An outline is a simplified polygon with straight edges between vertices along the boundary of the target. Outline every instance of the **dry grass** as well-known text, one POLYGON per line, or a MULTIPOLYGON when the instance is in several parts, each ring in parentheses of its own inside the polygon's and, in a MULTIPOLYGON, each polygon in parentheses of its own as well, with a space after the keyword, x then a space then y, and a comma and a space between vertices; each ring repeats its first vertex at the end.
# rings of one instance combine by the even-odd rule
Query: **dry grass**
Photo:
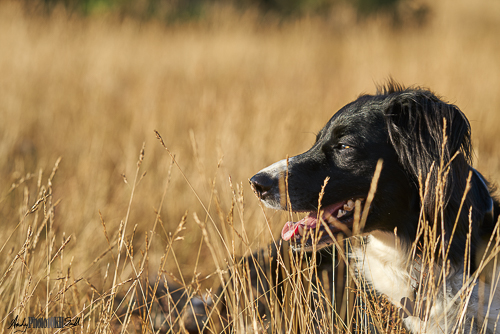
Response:
POLYGON ((277 160, 306 150, 314 140, 314 135, 335 111, 362 92, 374 92, 374 85, 391 76, 402 83, 426 85, 460 107, 472 122, 477 167, 493 181, 500 180, 500 139, 497 128, 500 121, 499 3, 486 1, 475 2, 446 0, 432 6, 432 17, 427 27, 392 30, 381 18, 358 24, 350 9, 342 9, 329 21, 307 18, 287 23, 261 25, 254 12, 238 13, 226 7, 214 8, 205 21, 168 27, 156 22, 142 23, 102 16, 80 19, 57 10, 50 18, 28 14, 14 2, 0 2, 0 222, 0 254, 4 260, 0 268, 0 327, 4 332, 13 316, 85 316, 79 332, 107 332, 113 313, 113 292, 125 293, 131 278, 156 276, 160 269, 194 290, 216 287, 222 278, 216 271, 240 256, 266 245, 281 228, 285 215, 268 211, 269 225, 246 180, 260 169, 277 160), (153 130, 158 130, 178 166, 156 138, 153 130), (216 227, 229 244, 222 245, 216 227), (143 142, 146 148, 137 164, 143 142))

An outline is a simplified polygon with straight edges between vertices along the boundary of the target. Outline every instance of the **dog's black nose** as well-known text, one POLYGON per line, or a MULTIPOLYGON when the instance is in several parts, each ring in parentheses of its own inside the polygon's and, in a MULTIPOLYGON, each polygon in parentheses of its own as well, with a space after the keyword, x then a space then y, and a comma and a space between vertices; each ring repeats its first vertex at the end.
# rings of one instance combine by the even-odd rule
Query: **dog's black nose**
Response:
POLYGON ((251 183, 252 187, 260 199, 264 199, 268 193, 269 189, 270 191, 274 185, 274 181, 268 174, 262 173, 257 173, 257 174, 253 176, 250 180, 250 185, 251 183))

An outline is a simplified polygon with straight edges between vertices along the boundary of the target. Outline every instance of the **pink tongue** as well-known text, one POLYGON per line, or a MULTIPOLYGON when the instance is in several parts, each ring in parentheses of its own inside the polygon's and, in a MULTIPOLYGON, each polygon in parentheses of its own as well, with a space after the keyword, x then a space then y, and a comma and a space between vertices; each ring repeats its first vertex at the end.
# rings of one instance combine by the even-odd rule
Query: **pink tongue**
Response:
POLYGON ((298 230, 300 225, 304 226, 302 227, 312 228, 316 227, 316 224, 317 220, 315 216, 317 216, 315 214, 311 214, 297 222, 287 222, 283 228, 281 234, 282 240, 287 241, 299 233, 298 230))
POLYGON ((281 234, 281 236, 284 241, 288 241, 289 240, 298 233, 299 223, 289 222, 287 222, 283 228, 281 234))

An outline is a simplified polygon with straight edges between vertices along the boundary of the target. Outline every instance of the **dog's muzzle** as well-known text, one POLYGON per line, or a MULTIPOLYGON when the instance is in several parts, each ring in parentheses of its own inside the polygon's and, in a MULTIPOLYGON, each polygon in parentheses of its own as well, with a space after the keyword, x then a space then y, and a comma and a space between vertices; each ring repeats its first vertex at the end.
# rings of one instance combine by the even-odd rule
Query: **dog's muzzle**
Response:
MULTIPOLYGON (((286 202, 281 204, 281 199, 286 199, 285 181, 287 168, 287 159, 285 159, 275 163, 268 167, 260 171, 249 180, 252 188, 259 198, 267 207, 278 210, 282 210, 286 208, 286 202)), ((288 160, 289 164, 291 159, 288 160)))

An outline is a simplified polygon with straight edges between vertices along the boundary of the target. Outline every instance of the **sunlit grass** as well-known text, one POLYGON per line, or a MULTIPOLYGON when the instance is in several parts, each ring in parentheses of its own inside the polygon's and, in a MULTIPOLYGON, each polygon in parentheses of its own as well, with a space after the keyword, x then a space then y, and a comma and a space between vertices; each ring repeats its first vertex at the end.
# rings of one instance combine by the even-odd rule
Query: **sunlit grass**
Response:
MULTIPOLYGON (((391 76, 402 83, 426 85, 459 106, 471 120, 477 167, 492 181, 500 179, 500 143, 496 128, 500 120, 500 69, 497 33, 500 23, 492 4, 445 1, 432 5, 433 15, 428 27, 404 27, 396 31, 381 18, 358 24, 350 8, 342 10, 327 21, 309 18, 283 23, 261 20, 252 10, 242 13, 227 7, 216 8, 204 21, 166 27, 160 22, 139 23, 131 20, 104 16, 77 18, 57 9, 50 17, 32 15, 16 3, 0 3, 0 193, 0 253, 4 260, 0 268, 1 329, 6 332, 12 317, 83 317, 78 332, 118 332, 116 309, 130 315, 149 294, 147 287, 161 277, 184 288, 188 296, 206 294, 215 302, 218 287, 224 283, 231 292, 226 302, 234 324, 226 331, 267 327, 274 332, 291 329, 308 333, 315 318, 307 301, 313 292, 298 274, 291 274, 284 306, 275 292, 266 297, 274 310, 262 320, 252 302, 256 296, 244 292, 250 284, 240 259, 273 242, 279 243, 279 232, 287 214, 262 210, 246 181, 257 171, 280 159, 300 153, 311 146, 317 132, 337 109, 391 76), (156 138, 153 129, 158 130, 171 156, 156 138), (237 268, 232 276, 226 267, 237 268)), ((344 322, 348 312, 347 303, 324 304, 323 331, 342 330, 351 326, 344 322)), ((154 314, 127 317, 123 320, 150 331, 167 318, 177 326, 184 321, 175 313, 155 319, 154 314)), ((228 316, 211 307, 210 329, 221 331, 228 316)), ((303 271, 305 278, 316 276, 315 269, 295 267, 282 260, 287 270, 303 271)), ((323 286, 322 296, 331 301, 332 286, 323 286)))

